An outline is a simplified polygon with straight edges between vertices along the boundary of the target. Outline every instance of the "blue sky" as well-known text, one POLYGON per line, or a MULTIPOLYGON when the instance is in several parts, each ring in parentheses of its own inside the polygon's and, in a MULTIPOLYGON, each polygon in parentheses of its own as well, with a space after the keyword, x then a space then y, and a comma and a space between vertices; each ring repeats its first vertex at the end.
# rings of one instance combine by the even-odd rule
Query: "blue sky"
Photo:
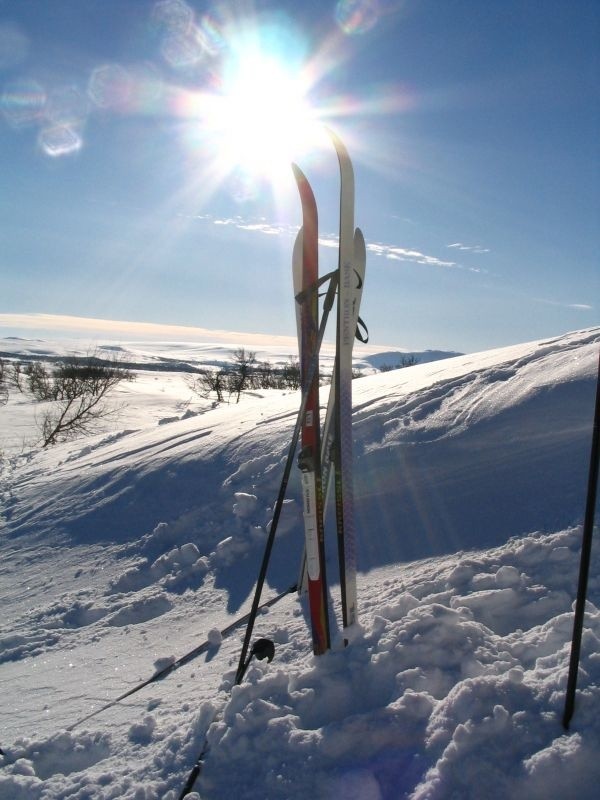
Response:
MULTIPOLYGON (((0 0, 0 335, 23 333, 40 322, 28 314, 87 317, 280 335, 295 335, 290 260, 301 211, 291 171, 264 162, 295 158, 311 180, 319 203, 322 273, 336 265, 338 174, 334 153, 323 138, 307 141, 283 128, 289 152, 268 138, 280 123, 273 111, 290 120, 295 89, 254 99, 234 117, 234 133, 215 123, 213 106, 233 96, 235 64, 250 81, 257 63, 244 60, 248 50, 265 58, 254 82, 272 93, 271 76, 280 65, 287 80, 299 78, 309 112, 341 133, 353 159, 356 176, 356 222, 365 234, 368 256, 363 308, 373 345, 474 351, 553 335, 600 323, 598 142, 600 138, 600 4, 595 0, 357 0, 342 2, 185 2, 178 0, 0 0), (271 134, 260 129, 262 119, 270 121, 271 134)), ((254 98, 252 85, 244 84, 240 94, 254 98)))

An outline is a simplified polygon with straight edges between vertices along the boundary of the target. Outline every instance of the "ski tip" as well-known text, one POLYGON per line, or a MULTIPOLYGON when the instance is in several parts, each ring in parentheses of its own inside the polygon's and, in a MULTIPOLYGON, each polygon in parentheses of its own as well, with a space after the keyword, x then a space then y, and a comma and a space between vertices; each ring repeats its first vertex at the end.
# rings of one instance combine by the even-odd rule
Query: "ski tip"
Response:
POLYGON ((326 125, 325 129, 331 140, 338 154, 345 158, 349 160, 349 156, 348 151, 343 141, 339 135, 333 129, 326 125))
POLYGON ((334 142, 338 142, 341 141, 340 138, 333 128, 332 128, 328 125, 324 125, 324 129, 327 134, 334 142))
POLYGON ((294 162, 292 162, 291 166, 295 177, 297 181, 300 180, 307 180, 305 175, 304 173, 298 165, 294 162))

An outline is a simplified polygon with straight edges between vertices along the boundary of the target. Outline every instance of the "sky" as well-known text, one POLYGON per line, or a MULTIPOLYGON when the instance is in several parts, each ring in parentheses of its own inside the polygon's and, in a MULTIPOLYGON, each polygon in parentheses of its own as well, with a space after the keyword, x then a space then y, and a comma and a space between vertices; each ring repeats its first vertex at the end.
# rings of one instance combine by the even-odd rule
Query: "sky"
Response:
POLYGON ((432 348, 469 352, 547 337, 600 324, 600 187, 598 161, 600 134, 600 5, 597 1, 363 0, 284 2, 208 2, 173 0, 0 0, 0 336, 73 331, 79 317, 105 321, 103 331, 123 336, 124 323, 150 323, 165 335, 199 327, 205 339, 213 329, 279 336, 296 335, 290 257, 302 214, 290 164, 297 161, 311 182, 319 206, 320 270, 324 274, 337 266, 339 174, 325 125, 343 138, 354 163, 356 186, 355 220, 367 242, 367 270, 361 310, 374 346, 412 350, 432 348))

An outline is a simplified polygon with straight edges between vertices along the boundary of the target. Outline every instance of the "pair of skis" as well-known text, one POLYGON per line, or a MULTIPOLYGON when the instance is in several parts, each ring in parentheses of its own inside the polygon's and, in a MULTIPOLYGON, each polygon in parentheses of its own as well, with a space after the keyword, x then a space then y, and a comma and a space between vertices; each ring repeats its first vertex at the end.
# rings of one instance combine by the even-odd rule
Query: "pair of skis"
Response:
POLYGON ((302 426, 299 465, 302 472, 302 488, 305 535, 305 555, 300 583, 308 592, 314 654, 323 654, 330 646, 324 535, 324 514, 333 470, 343 624, 344 629, 356 622, 356 553, 354 519, 351 416, 352 412, 352 348, 359 321, 359 312, 366 262, 365 242, 360 229, 354 230, 354 177, 352 165, 345 146, 334 133, 330 132, 337 154, 340 170, 340 223, 338 268, 335 274, 337 282, 337 308, 336 351, 332 384, 322 434, 320 426, 319 374, 317 369, 308 377, 307 365, 315 358, 316 332, 319 326, 318 305, 318 290, 324 280, 318 278, 318 218, 316 202, 308 180, 297 166, 293 168, 301 199, 303 223, 295 244, 293 260, 294 291, 297 301, 297 316, 302 388, 307 400, 302 426))
MULTIPOLYGON (((323 517, 333 469, 344 629, 356 622, 356 568, 352 466, 351 414, 352 410, 352 346, 359 324, 359 310, 365 272, 366 256, 364 239, 359 229, 354 230, 354 174, 347 151, 340 139, 330 131, 341 168, 339 266, 331 275, 318 278, 318 216, 313 191, 299 167, 293 166, 302 202, 303 224, 294 248, 293 265, 301 365, 302 398, 270 527, 251 610, 246 617, 247 625, 235 680, 239 685, 253 656, 272 658, 272 643, 262 638, 250 647, 255 618, 261 608, 260 599, 297 445, 301 441, 299 464, 302 471, 303 511, 305 526, 305 555, 301 578, 308 588, 314 654, 321 654, 330 647, 323 517), (337 291, 336 353, 333 379, 322 434, 320 424, 319 387, 319 355, 328 317, 337 291), (319 320, 319 288, 328 280, 322 315, 319 320)), ((191 791, 201 771, 208 748, 207 738, 178 799, 183 800, 191 791)), ((285 592, 268 603, 278 602, 285 592)))

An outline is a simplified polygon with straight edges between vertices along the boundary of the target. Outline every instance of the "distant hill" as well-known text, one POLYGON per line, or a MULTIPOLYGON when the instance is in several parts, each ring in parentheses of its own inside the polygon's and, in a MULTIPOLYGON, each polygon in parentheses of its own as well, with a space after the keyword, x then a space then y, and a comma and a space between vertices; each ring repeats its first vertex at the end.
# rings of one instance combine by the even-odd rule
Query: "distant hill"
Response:
POLYGON ((364 357, 364 361, 374 368, 379 369, 383 367, 392 368, 397 368, 405 366, 412 361, 417 364, 427 363, 463 355, 462 353, 451 351, 426 350, 424 351, 407 352, 397 351, 389 351, 378 353, 364 357))

